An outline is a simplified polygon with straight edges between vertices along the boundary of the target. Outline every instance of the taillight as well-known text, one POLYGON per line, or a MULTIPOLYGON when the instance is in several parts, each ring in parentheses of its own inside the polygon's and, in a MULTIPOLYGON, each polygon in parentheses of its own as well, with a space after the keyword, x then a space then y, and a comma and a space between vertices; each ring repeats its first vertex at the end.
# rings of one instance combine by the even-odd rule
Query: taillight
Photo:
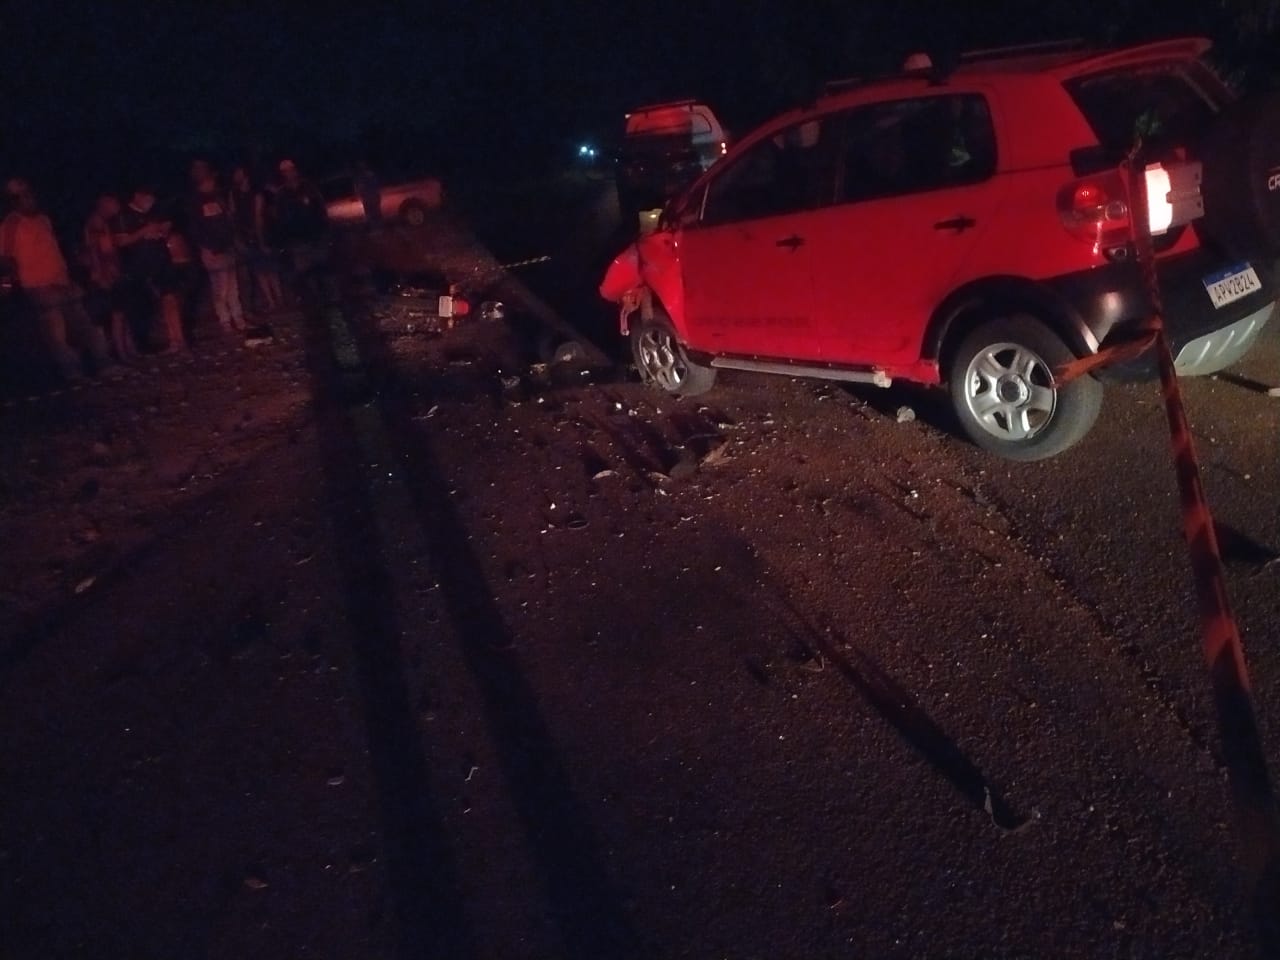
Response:
POLYGON ((1169 171, 1160 164, 1146 166, 1144 173, 1147 197, 1150 231, 1153 236, 1158 236, 1167 232, 1172 225, 1174 210, 1171 200, 1172 185, 1169 171))
POLYGON ((1202 191, 1203 170, 1201 162, 1176 158, 1167 161, 1146 166, 1144 176, 1148 202, 1148 214, 1152 236, 1161 236, 1178 227, 1204 216, 1204 199, 1202 191))
POLYGON ((1130 239, 1130 214, 1124 180, 1117 170, 1073 181, 1064 186, 1057 194, 1057 207, 1064 227, 1075 237, 1092 245, 1095 253, 1127 245, 1130 239))

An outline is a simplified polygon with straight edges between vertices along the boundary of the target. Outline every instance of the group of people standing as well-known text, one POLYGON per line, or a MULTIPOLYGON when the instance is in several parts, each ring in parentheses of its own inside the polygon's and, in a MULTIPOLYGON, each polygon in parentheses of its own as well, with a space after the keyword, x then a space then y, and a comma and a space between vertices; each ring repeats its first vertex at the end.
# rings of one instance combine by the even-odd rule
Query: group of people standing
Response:
POLYGON ((286 280, 305 281, 325 264, 328 220, 324 200, 315 186, 303 179, 293 161, 280 162, 278 183, 259 189, 244 166, 235 168, 226 185, 210 162, 198 160, 192 164, 189 191, 181 203, 161 204, 153 188, 140 185, 125 201, 112 194, 100 195, 82 231, 82 256, 68 261, 29 181, 14 178, 4 186, 10 209, 0 226, 0 257, 9 260, 16 284, 36 315, 49 353, 65 380, 84 378, 86 358, 92 371, 112 375, 146 349, 181 354, 189 352, 187 326, 206 281, 215 316, 225 335, 249 334, 254 320, 287 306, 286 280))

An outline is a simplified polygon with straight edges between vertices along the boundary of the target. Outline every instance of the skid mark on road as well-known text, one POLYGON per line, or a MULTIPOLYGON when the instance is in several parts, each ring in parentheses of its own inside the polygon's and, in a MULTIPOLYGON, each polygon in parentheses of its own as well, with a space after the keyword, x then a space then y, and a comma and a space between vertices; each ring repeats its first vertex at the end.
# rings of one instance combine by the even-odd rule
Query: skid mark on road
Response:
MULTIPOLYGON (((1080 596, 1063 566, 1050 553, 1036 549, 1036 541, 1048 540, 1048 530, 1035 530, 1035 524, 1023 517, 1019 525, 1026 532, 1017 539, 1020 548, 1033 558, 1059 594, 1062 608, 1076 613, 1092 623, 1099 635, 1110 641, 1112 651, 1121 658, 1136 680, 1147 692, 1163 713, 1173 721, 1191 746, 1219 772, 1225 769, 1225 763, 1216 745, 1213 733, 1203 722, 1192 718, 1179 695, 1171 686, 1148 649, 1151 639, 1134 636, 1134 630, 1112 622, 1103 612, 1080 596)), ((996 494, 990 494, 989 499, 992 509, 1013 530, 1015 523, 1013 508, 1002 502, 996 494)))
MULTIPOLYGON (((1042 599, 1065 618, 1076 614, 1085 619, 1109 645, 1101 655, 1118 657, 1138 685, 1204 759, 1208 769, 1222 771, 1223 761, 1208 724, 1189 713, 1184 696, 1163 674, 1149 648, 1151 640, 1136 634, 1136 626, 1117 624, 1080 595, 1063 565, 1043 545, 1057 540, 1052 522, 1017 509, 997 492, 993 483, 957 457, 912 460, 896 453, 883 461, 883 481, 875 483, 891 504, 916 521, 916 528, 928 549, 952 555, 960 565, 975 558, 1029 585, 1039 571, 1052 584, 1052 593, 1042 599)), ((1261 570, 1267 559, 1263 545, 1242 541, 1236 542, 1238 558, 1261 570)), ((884 437, 895 429, 886 419, 870 415, 862 404, 854 404, 851 412, 870 426, 873 432, 884 437)))
MULTIPOLYGON (((829 663, 902 738, 913 750, 956 789, 969 805, 990 815, 993 825, 1006 832, 1019 832, 1039 818, 1039 812, 1034 809, 1027 815, 1016 811, 975 762, 942 728, 921 705, 918 700, 866 651, 845 639, 839 640, 816 629, 786 596, 775 594, 762 600, 766 608, 772 607, 776 622, 784 624, 800 638, 800 642, 819 654, 824 661, 829 663)), ((767 575, 762 580, 772 582, 767 575)))
MULTIPOLYGON (((785 595, 777 593, 778 581, 769 572, 756 568, 753 549, 722 533, 715 539, 725 556, 728 580, 745 579, 759 583, 756 599, 765 622, 786 635, 780 657, 798 669, 819 672, 829 664, 924 762, 951 784, 974 810, 985 812, 1002 831, 1018 831, 1030 823, 1034 815, 1017 812, 979 767, 884 667, 856 645, 836 641, 816 630, 785 595)), ((603 472, 622 470, 640 482, 632 487, 634 494, 647 498, 660 489, 671 499, 675 522, 696 520, 688 502, 690 490, 670 481, 691 479, 714 452, 722 448, 731 433, 740 434, 744 448, 763 438, 749 427, 743 429, 723 409, 666 399, 659 403, 634 390, 599 389, 583 395, 580 412, 565 419, 580 455, 585 476, 593 480, 603 472)), ((904 516, 912 526, 921 546, 942 549, 942 541, 920 494, 907 481, 884 478, 871 488, 844 494, 843 500, 812 490, 805 491, 814 510, 826 514, 858 515, 859 541, 902 537, 904 516)), ((772 654, 746 655, 746 670, 761 685, 770 685, 772 654)), ((532 436, 528 441, 536 448, 540 441, 532 436)))

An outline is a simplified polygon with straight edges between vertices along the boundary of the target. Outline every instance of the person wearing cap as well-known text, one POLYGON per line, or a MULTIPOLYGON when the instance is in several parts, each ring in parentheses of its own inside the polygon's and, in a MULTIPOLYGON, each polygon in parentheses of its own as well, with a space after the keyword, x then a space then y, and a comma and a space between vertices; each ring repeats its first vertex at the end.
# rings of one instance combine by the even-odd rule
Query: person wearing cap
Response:
POLYGON ((17 283, 37 313, 43 338, 53 360, 64 378, 70 381, 84 379, 81 352, 89 354, 96 370, 114 375, 122 370, 110 359, 102 330, 92 322, 84 306, 82 290, 71 281, 68 266, 48 216, 40 209, 36 195, 27 181, 15 178, 6 184, 5 194, 13 208, 0 224, 0 256, 12 260, 17 283))

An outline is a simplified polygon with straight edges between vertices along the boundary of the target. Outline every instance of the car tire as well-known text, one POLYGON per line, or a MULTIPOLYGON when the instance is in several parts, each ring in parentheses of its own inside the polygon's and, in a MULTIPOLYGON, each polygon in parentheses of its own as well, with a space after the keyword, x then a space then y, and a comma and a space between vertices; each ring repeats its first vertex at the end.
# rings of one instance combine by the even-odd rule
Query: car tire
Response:
POLYGON ((569 364, 586 362, 587 351, 580 341, 555 330, 545 330, 538 335, 535 350, 540 362, 550 364, 569 364))
POLYGON ((1095 423, 1101 408, 1103 386, 1089 374, 1064 385, 1056 385, 1051 370, 1075 357, 1065 342, 1046 323, 1027 313, 989 319, 966 333, 951 354, 948 369, 949 392, 962 428, 977 446, 1004 459, 1026 462, 1041 460, 1057 455, 1079 442, 1095 423))
POLYGON ((690 359, 673 326, 665 316, 656 315, 650 319, 636 318, 631 324, 630 341, 634 363, 643 381, 667 393, 678 396, 696 396, 707 392, 715 385, 716 369, 696 363, 690 359))
POLYGON ((1233 255, 1243 258, 1280 256, 1280 92, 1238 101, 1221 114, 1204 140, 1199 154, 1203 167, 1202 193, 1205 209, 1203 224, 1207 233, 1233 255))
POLYGON ((424 204, 413 201, 408 201, 401 206, 400 211, 401 218, 406 225, 415 229, 421 228, 425 225, 428 213, 427 208, 424 204))

